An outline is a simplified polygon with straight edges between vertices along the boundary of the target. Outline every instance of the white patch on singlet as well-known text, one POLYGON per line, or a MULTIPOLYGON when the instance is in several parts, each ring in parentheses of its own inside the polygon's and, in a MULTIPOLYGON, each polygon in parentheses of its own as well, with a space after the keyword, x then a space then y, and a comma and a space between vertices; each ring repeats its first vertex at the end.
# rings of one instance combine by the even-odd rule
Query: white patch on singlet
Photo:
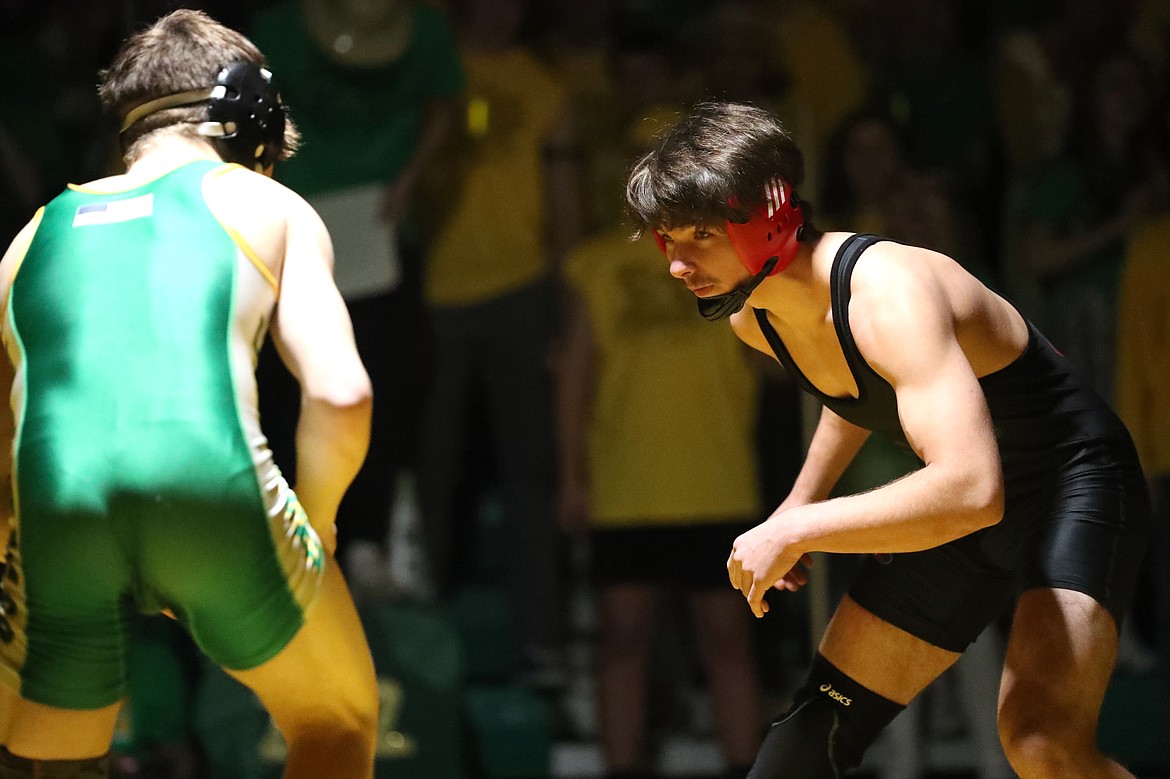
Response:
POLYGON ((153 212, 153 194, 149 193, 136 197, 99 203, 88 203, 77 207, 72 225, 74 228, 93 225, 119 223, 152 216, 153 212))

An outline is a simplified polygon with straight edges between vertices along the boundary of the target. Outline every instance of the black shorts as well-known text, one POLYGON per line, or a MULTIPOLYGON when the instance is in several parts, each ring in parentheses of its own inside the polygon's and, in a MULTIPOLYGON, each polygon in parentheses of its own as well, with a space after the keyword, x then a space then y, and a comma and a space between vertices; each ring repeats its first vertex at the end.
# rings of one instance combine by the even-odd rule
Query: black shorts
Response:
POLYGON ((730 586, 726 565, 733 543, 738 536, 752 527, 752 523, 739 521, 725 521, 686 525, 641 526, 593 530, 591 534, 591 573, 594 586, 602 587, 623 584, 673 585, 690 590, 706 590, 730 586))
POLYGON ((1130 446, 1102 444, 1079 460, 1040 481, 1034 476, 1008 483, 1005 515, 1002 522, 931 550, 865 558, 849 590, 850 598, 878 617, 934 645, 960 653, 1025 590, 1039 587, 1074 590, 1087 594, 1104 606, 1119 625, 1132 597, 1149 534, 1152 516, 1145 482, 1130 446))

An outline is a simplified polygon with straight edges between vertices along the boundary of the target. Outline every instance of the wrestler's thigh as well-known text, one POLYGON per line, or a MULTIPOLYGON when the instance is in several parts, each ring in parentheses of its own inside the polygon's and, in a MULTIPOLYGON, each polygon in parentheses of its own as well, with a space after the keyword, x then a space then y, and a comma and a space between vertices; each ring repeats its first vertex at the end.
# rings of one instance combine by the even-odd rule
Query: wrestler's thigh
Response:
POLYGON ((1065 589, 1037 588, 1023 592, 1016 608, 1008 644, 1000 697, 1001 720, 1007 715, 1013 718, 1014 726, 1034 729, 1048 720, 1067 730, 1091 734, 1095 731, 1098 713, 1111 675, 1117 652, 1117 625, 1105 607, 1083 592, 1065 589))
POLYGON ((22 698, 7 686, 0 685, 0 704, 6 724, 3 743, 11 753, 21 757, 39 760, 82 760, 103 756, 109 751, 121 702, 97 709, 67 709, 44 705, 22 698))
POLYGON ((378 693, 373 663, 366 637, 351 596, 338 567, 330 557, 325 569, 320 596, 309 611, 302 627, 288 644, 267 662, 248 670, 228 670, 232 676, 254 690, 287 738, 320 722, 359 722, 372 712, 376 714, 378 693))
POLYGON ((820 645, 820 653, 839 670, 871 691, 900 704, 906 704, 958 659, 959 653, 940 648, 921 639, 874 615, 846 596, 841 602, 833 616, 820 645))

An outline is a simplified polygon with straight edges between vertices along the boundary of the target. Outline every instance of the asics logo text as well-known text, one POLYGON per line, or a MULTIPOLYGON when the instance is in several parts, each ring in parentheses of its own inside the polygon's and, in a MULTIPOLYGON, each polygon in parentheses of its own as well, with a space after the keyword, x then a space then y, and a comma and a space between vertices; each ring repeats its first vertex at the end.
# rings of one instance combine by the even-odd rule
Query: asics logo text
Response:
POLYGON ((828 697, 846 707, 851 705, 852 700, 836 690, 833 689, 831 684, 821 684, 819 690, 824 693, 827 693, 828 697))

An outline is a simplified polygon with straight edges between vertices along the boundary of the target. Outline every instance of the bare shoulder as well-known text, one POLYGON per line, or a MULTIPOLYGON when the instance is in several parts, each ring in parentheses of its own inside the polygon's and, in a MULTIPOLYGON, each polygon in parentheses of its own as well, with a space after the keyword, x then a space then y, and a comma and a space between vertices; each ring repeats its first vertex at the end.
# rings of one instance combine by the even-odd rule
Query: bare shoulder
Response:
POLYGON ((304 198, 289 188, 267 176, 239 167, 233 167, 208 177, 203 186, 208 205, 219 220, 238 234, 274 272, 278 273, 288 254, 289 243, 299 241, 301 235, 308 235, 312 242, 318 242, 327 232, 319 215, 304 198))
POLYGON ((928 339, 953 337, 953 328, 956 317, 955 290, 965 284, 955 273, 967 274, 952 259, 931 250, 890 242, 880 242, 866 250, 863 261, 858 262, 852 275, 849 319, 854 338, 863 354, 880 362, 891 349, 897 352, 928 339))
POLYGON ((858 308, 875 308, 888 315, 913 314, 919 306, 954 320, 955 328, 980 321, 989 316, 997 318, 1020 318, 1012 305, 951 257, 929 249, 890 242, 881 242, 869 247, 855 268, 851 283, 853 300, 859 303, 858 308))
POLYGON ((204 189, 209 201, 214 208, 225 207, 242 216, 254 218, 288 218, 290 209, 299 198, 293 191, 267 176, 236 166, 216 170, 205 180, 204 189))
POLYGON ((965 291, 972 295, 984 286, 948 256, 931 250, 891 241, 883 241, 868 248, 862 260, 854 267, 850 285, 851 297, 848 308, 897 317, 911 315, 924 306, 949 306, 957 292, 965 291))

